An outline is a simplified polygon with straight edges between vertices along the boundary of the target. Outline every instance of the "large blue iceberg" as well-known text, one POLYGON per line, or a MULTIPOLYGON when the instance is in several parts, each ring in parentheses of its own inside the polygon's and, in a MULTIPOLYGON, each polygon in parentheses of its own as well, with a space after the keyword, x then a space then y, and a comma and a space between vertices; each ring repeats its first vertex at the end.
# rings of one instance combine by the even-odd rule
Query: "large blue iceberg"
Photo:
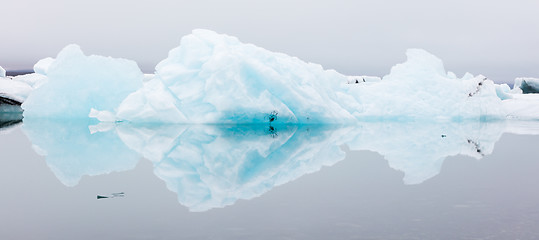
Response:
POLYGON ((499 85, 481 75, 477 76, 466 74, 461 78, 445 70, 442 61, 424 50, 412 49, 407 51, 407 61, 392 68, 390 73, 382 78, 356 77, 352 78, 285 54, 272 52, 253 45, 240 42, 237 38, 205 30, 194 30, 192 34, 183 37, 179 46, 170 51, 168 57, 158 64, 153 75, 144 75, 132 61, 94 56, 84 56, 77 46, 71 45, 62 50, 56 59, 48 58, 36 63, 36 74, 47 78, 35 89, 22 106, 25 118, 94 118, 106 122, 123 121, 127 122, 180 123, 260 123, 264 122, 304 124, 317 123, 349 123, 368 120, 443 120, 482 119, 487 118, 504 119, 509 115, 515 118, 537 119, 537 113, 528 111, 514 111, 515 108, 537 105, 537 98, 533 97, 531 102, 512 97, 519 94, 509 90, 508 85, 499 85))

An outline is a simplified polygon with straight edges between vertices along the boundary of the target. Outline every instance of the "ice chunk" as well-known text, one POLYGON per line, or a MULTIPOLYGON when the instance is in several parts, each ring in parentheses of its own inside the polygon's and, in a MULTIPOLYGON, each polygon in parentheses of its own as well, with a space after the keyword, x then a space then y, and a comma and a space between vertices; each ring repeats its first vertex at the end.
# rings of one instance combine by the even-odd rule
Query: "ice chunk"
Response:
MULTIPOLYGON (((47 81, 33 92, 23 104, 25 118, 54 118, 58 119, 79 118, 88 118, 91 108, 107 111, 113 111, 126 96, 142 86, 143 75, 135 62, 123 59, 115 59, 110 57, 94 56, 85 56, 77 45, 69 45, 62 50, 46 70, 47 81)), ((36 64, 39 66, 44 64, 36 64)))
POLYGON ((539 120, 539 94, 513 94, 511 99, 504 100, 502 103, 503 108, 504 108, 508 118, 512 119, 527 120, 539 120))
POLYGON ((511 91, 510 87, 506 84, 502 84, 498 85, 495 85, 496 89, 496 93, 501 100, 511 99, 512 98, 512 94, 509 92, 511 91))
POLYGON ((330 70, 325 70, 319 65, 305 62, 281 53, 274 53, 250 44, 243 44, 236 38, 206 30, 195 30, 192 34, 182 38, 180 46, 170 51, 168 57, 156 66, 156 79, 147 84, 140 90, 128 97, 118 108, 118 120, 139 121, 153 121, 157 120, 187 123, 253 123, 268 122, 267 116, 273 112, 279 113, 276 122, 301 123, 338 123, 355 121, 353 117, 339 102, 338 93, 342 91, 347 80, 345 76, 330 70), (151 109, 159 106, 151 102, 168 103, 164 109, 151 109), (171 118, 167 115, 172 111, 178 118, 171 118), (165 94, 150 94, 154 89, 165 94))
MULTIPOLYGON (((14 81, 24 83, 31 87, 33 89, 39 88, 39 87, 47 82, 47 77, 44 75, 36 73, 31 73, 29 74, 19 75, 11 78, 14 81)), ((27 97, 29 94, 25 96, 27 97)))
POLYGON ((445 119, 452 120, 456 119, 490 117, 499 118, 506 116, 501 107, 501 101, 497 96, 494 83, 482 76, 471 77, 468 73, 461 80, 447 75, 441 60, 426 51, 418 49, 409 49, 407 53, 407 61, 392 68, 390 74, 383 77, 381 81, 369 85, 357 84, 350 84, 348 95, 354 97, 356 101, 362 103, 362 111, 355 115, 360 119, 445 119))
POLYGON ((348 123, 366 119, 430 119, 501 118, 505 117, 494 83, 482 76, 467 74, 459 80, 454 73, 445 71, 441 60, 424 50, 412 49, 407 52, 408 60, 392 68, 391 73, 383 78, 364 76, 344 76, 333 71, 323 70, 321 66, 304 62, 296 58, 278 53, 273 53, 250 44, 241 43, 238 39, 206 30, 197 30, 182 39, 180 46, 170 51, 168 58, 157 65, 155 78, 124 100, 116 112, 117 119, 138 122, 164 121, 178 123, 254 123, 267 122, 270 113, 278 113, 276 121, 288 123, 348 123), (150 94, 154 90, 161 94, 150 94), (366 84, 345 84, 358 82, 366 84), (170 117, 172 112, 176 117, 170 117))
MULTIPOLYGON (((497 86, 485 77, 468 74, 459 79, 454 73, 446 71, 441 60, 424 50, 412 49, 407 51, 408 60, 391 68, 391 73, 382 78, 363 76, 345 76, 332 70, 325 70, 319 65, 305 62, 285 54, 271 52, 251 44, 244 44, 234 37, 223 35, 207 30, 194 30, 192 34, 182 38, 180 46, 170 51, 168 57, 157 65, 155 74, 143 75, 134 62, 125 60, 83 55, 78 46, 72 45, 65 48, 56 59, 44 59, 35 65, 35 70, 47 79, 32 85, 36 90, 23 105, 26 117, 69 118, 86 118, 93 108, 92 116, 99 116, 101 121, 155 122, 180 123, 295 123, 306 124, 313 123, 338 124, 377 119, 392 120, 453 120, 485 118, 504 118, 507 114, 500 100, 512 97, 503 86, 497 86)), ((530 87, 536 82, 525 80, 530 87)))
POLYGON ((9 78, 5 77, 7 78, 0 78, 0 97, 4 97, 5 98, 14 100, 20 103, 24 102, 28 95, 32 92, 33 88, 27 84, 23 82, 15 81, 13 79, 9 78))
POLYGON ((188 120, 179 108, 180 104, 179 101, 160 80, 156 78, 144 83, 144 87, 134 93, 130 94, 122 103, 117 113, 117 118, 123 120, 128 120, 134 122, 157 122, 180 123, 188 122, 188 120))
POLYGON ((524 94, 533 93, 539 93, 539 78, 532 78, 529 77, 525 78, 516 78, 514 84, 513 89, 520 89, 524 94))
POLYGON ((0 66, 0 77, 6 77, 6 73, 5 69, 0 66))
POLYGON ((54 58, 53 58, 50 57, 39 60, 34 66, 34 72, 38 74, 47 75, 48 71, 48 70, 51 65, 55 60, 54 58))

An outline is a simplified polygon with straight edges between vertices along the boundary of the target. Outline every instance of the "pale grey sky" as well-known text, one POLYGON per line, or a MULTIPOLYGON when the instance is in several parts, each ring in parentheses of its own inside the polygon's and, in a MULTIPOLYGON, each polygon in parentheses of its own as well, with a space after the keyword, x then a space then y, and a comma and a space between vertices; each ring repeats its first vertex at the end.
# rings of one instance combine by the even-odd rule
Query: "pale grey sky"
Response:
POLYGON ((531 0, 497 1, 472 0, 437 1, 421 0, 400 1, 392 0, 342 1, 338 0, 326 1, 244 1, 240 0, 218 1, 176 1, 156 0, 152 1, 100 0, 87 1, 55 0, 47 1, 33 0, 5 1, 1 4, 3 33, 0 38, 0 65, 9 70, 28 69, 41 58, 55 56, 67 44, 78 43, 85 53, 119 57, 135 60, 145 72, 152 72, 154 65, 167 56, 168 51, 179 44, 180 38, 196 28, 204 28, 236 36, 243 42, 252 43, 272 51, 282 52, 348 74, 385 75, 394 64, 404 61, 406 48, 423 48, 442 59, 447 69, 456 72, 460 77, 466 71, 476 74, 483 74, 499 82, 506 81, 512 82, 518 76, 539 76, 539 1, 531 0))

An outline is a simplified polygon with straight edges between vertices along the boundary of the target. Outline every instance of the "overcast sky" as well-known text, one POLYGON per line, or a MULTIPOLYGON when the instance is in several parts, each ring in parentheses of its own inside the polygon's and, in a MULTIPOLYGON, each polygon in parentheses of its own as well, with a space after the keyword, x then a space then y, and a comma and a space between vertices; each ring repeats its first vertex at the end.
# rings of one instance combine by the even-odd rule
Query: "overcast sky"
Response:
POLYGON ((506 81, 512 82, 518 76, 539 76, 539 0, 516 0, 510 1, 464 0, 442 1, 422 0, 394 1, 371 0, 365 1, 292 1, 288 0, 256 1, 229 0, 225 1, 173 1, 157 0, 149 1, 103 0, 83 1, 61 0, 26 0, 6 1, 1 4, 3 33, 0 38, 0 65, 9 70, 30 69, 39 59, 55 55, 67 44, 78 43, 85 53, 134 59, 145 72, 152 72, 155 65, 167 56, 168 51, 179 44, 180 38, 196 28, 205 28, 237 37, 243 42, 252 43, 272 51, 282 52, 351 75, 386 75, 392 66, 405 60, 405 51, 409 48, 424 48, 443 60, 447 70, 453 71, 460 76, 466 72, 485 75, 499 82, 506 81))

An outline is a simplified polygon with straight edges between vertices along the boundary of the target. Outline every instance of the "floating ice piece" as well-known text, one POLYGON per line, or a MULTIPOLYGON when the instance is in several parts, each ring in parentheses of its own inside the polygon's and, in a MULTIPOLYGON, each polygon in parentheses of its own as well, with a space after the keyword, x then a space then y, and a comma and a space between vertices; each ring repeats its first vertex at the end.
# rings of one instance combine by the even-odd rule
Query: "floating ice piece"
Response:
POLYGON ((6 77, 6 70, 0 66, 0 77, 6 77))
POLYGON ((54 61, 46 60, 36 64, 36 69, 46 74, 47 80, 43 85, 34 90, 22 106, 25 118, 45 118, 66 119, 87 118, 92 108, 108 111, 112 111, 128 95, 141 87, 144 76, 135 62, 129 60, 98 56, 85 56, 77 45, 69 45, 62 50, 54 61))
POLYGON ((511 99, 504 100, 502 103, 502 106, 507 114, 507 117, 511 119, 526 120, 539 120, 539 94, 513 94, 511 99))
MULTIPOLYGON (((507 114, 505 105, 500 100, 510 100, 514 92, 508 92, 506 86, 496 85, 485 77, 468 74, 459 79, 454 73, 445 71, 442 61, 424 50, 412 49, 407 51, 407 61, 392 68, 390 73, 382 79, 368 76, 344 76, 332 70, 325 70, 319 65, 308 63, 281 53, 274 53, 250 44, 241 43, 237 38, 205 30, 194 30, 192 34, 183 37, 180 46, 170 51, 168 57, 157 65, 155 74, 143 75, 133 61, 95 56, 84 56, 77 45, 70 45, 60 52, 57 59, 50 58, 42 60, 35 65, 36 74, 28 76, 25 82, 33 88, 25 88, 24 93, 16 96, 18 100, 23 100, 30 90, 36 89, 23 105, 25 117, 68 118, 81 118, 96 117, 101 121, 156 122, 179 123, 260 123, 272 121, 276 123, 323 123, 327 124, 356 122, 360 120, 422 120, 453 120, 487 118, 504 118, 507 114), (46 76, 44 80, 37 81, 35 76, 46 76)), ((532 91, 539 82, 527 77, 516 84, 532 91)), ((511 111, 511 115, 529 118, 530 113, 522 111, 511 111)))
MULTIPOLYGON (((470 74, 466 74, 463 78, 459 79, 453 74, 447 74, 440 59, 422 49, 408 49, 407 54, 407 61, 392 68, 390 74, 383 77, 381 81, 371 84, 349 84, 348 96, 353 97, 362 109, 355 114, 360 119, 439 119, 454 120, 486 117, 501 118, 506 117, 501 106, 501 101, 497 96, 494 83, 483 76, 474 77, 470 74)), ((353 102, 352 98, 349 102, 353 102)))
POLYGON ((501 84, 499 85, 495 85, 496 91, 497 96, 502 100, 512 99, 512 95, 510 87, 506 84, 501 84))
POLYGON ((281 53, 274 53, 250 44, 243 44, 236 38, 206 30, 194 30, 192 34, 182 38, 180 46, 170 51, 168 57, 156 66, 156 78, 145 84, 143 88, 127 97, 118 108, 118 119, 136 122, 161 121, 180 123, 255 123, 266 122, 268 114, 275 111, 280 115, 276 122, 299 123, 334 123, 351 122, 356 119, 341 105, 338 92, 342 92, 346 81, 346 77, 332 70, 325 70, 319 65, 305 62, 281 53), (155 95, 154 91, 161 93, 155 95), (170 117, 171 114, 178 117, 170 117))
POLYGON ((49 67, 50 67, 55 60, 54 58, 49 57, 40 60, 35 64, 33 68, 35 73, 45 75, 47 75, 49 67))
POLYGON ((454 73, 446 73, 441 60, 424 50, 412 49, 407 52, 408 60, 392 68, 391 73, 383 78, 364 76, 344 76, 332 70, 323 70, 320 65, 305 62, 281 53, 274 53, 250 44, 241 43, 237 38, 219 34, 208 30, 195 30, 192 34, 182 38, 180 46, 170 51, 168 58, 157 64, 155 78, 147 82, 143 88, 130 95, 121 103, 116 112, 117 120, 136 122, 211 123, 259 123, 268 121, 268 116, 273 112, 278 113, 277 123, 348 123, 363 119, 455 119, 488 117, 499 118, 505 117, 494 83, 482 76, 467 74, 459 80, 454 73), (349 84, 363 81, 370 84, 349 84))
POLYGON ((524 78, 516 78, 515 81, 513 88, 517 93, 521 92, 524 94, 535 93, 539 93, 539 78, 536 78, 526 77, 524 78))
POLYGON ((17 102, 18 102, 19 105, 26 99, 28 95, 32 92, 33 88, 27 84, 22 82, 16 81, 10 78, 5 77, 7 78, 0 78, 0 97, 13 100, 17 102))
POLYGON ((32 73, 30 74, 20 75, 13 77, 0 77, 0 96, 7 99, 10 99, 19 103, 19 105, 26 100, 28 96, 32 93, 34 89, 38 87, 42 84, 46 82, 46 76, 39 74, 32 73))

